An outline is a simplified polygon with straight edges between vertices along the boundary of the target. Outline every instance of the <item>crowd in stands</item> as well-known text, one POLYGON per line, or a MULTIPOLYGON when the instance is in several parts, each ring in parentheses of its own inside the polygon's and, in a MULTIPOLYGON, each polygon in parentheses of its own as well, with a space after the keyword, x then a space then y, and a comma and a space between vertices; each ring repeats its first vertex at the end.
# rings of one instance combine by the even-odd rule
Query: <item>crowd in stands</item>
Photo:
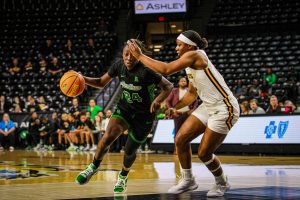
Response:
MULTIPOLYGON (((25 129, 21 129, 17 130, 14 123, 10 118, 9 113, 4 113, 2 121, 0 123, 0 151, 4 150, 7 146, 11 152, 14 150, 15 143, 18 142, 21 147, 31 151, 31 149, 41 151, 54 150, 81 151, 96 151, 96 146, 99 140, 103 135, 105 131, 112 113, 111 110, 107 110, 104 115, 103 108, 95 104, 95 99, 90 99, 88 108, 83 110, 81 105, 80 107, 77 97, 72 100, 72 105, 67 112, 59 113, 54 112, 49 114, 50 113, 37 112, 37 110, 32 109, 30 113, 29 127, 25 129)), ((110 152, 120 152, 124 147, 127 135, 125 132, 110 148, 110 152)))

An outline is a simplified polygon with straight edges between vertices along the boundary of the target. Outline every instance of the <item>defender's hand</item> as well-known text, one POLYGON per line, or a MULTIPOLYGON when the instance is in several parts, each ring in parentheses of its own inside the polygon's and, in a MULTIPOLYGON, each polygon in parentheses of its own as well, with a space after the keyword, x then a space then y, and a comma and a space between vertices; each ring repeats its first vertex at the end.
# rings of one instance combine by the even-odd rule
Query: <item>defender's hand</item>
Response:
POLYGON ((167 119, 171 119, 179 115, 178 114, 178 113, 176 109, 174 108, 170 108, 165 111, 165 116, 167 119))
POLYGON ((155 101, 153 101, 150 108, 150 112, 153 113, 157 111, 160 107, 160 103, 159 103, 155 101))

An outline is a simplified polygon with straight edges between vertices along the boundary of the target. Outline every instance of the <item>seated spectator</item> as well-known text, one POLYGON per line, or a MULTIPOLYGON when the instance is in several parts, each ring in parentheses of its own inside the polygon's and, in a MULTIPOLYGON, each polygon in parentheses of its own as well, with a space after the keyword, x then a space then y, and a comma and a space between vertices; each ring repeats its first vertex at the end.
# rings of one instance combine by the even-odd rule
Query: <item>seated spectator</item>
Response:
POLYGON ((97 134, 98 136, 97 140, 99 141, 102 137, 105 131, 104 132, 104 127, 102 121, 103 121, 103 117, 102 119, 99 114, 95 117, 95 121, 94 124, 95 130, 91 132, 95 135, 97 134))
POLYGON ((248 104, 247 104, 244 102, 240 104, 241 111, 241 115, 248 115, 249 113, 249 109, 248 104))
POLYGON ((247 96, 247 87, 243 84, 242 80, 238 80, 237 83, 237 84, 234 88, 233 90, 235 97, 243 99, 247 96))
POLYGON ((91 55, 95 55, 97 52, 96 46, 95 46, 93 38, 89 38, 88 40, 88 44, 86 48, 85 48, 83 53, 86 54, 91 55))
POLYGON ((11 112, 16 113, 22 113, 23 112, 20 106, 21 105, 16 105, 13 111, 11 112))
POLYGON ((50 74, 51 73, 53 75, 54 75, 58 74, 62 72, 62 67, 58 60, 58 58, 53 56, 52 58, 51 65, 50 65, 48 70, 50 74))
POLYGON ((24 102, 20 100, 19 96, 15 96, 12 104, 12 108, 10 110, 13 112, 17 112, 15 111, 20 109, 22 111, 24 108, 24 102), (18 109, 15 108, 19 107, 18 108, 18 109))
POLYGON ((46 41, 47 42, 43 44, 40 49, 40 52, 43 56, 44 57, 50 56, 54 54, 55 53, 54 48, 54 39, 50 37, 48 37, 46 41))
POLYGON ((30 102, 27 102, 27 112, 31 112, 29 113, 35 112, 40 110, 38 103, 37 105, 34 98, 30 96, 29 98, 28 96, 28 101, 30 102))
POLYGON ((264 79, 268 84, 270 86, 274 85, 277 81, 277 77, 275 73, 272 72, 272 68, 267 68, 267 71, 265 75, 264 74, 264 79))
POLYGON ((39 146, 39 150, 48 150, 48 145, 50 145, 50 138, 51 124, 48 118, 46 117, 42 117, 41 120, 41 122, 39 126, 39 135, 40 141, 39 146))
POLYGON ((256 79, 254 79, 252 83, 252 85, 250 85, 248 92, 248 96, 252 98, 258 98, 260 94, 261 90, 260 92, 259 83, 260 82, 256 79))
POLYGON ((9 150, 12 151, 14 150, 15 138, 14 134, 15 128, 14 122, 11 120, 10 119, 8 113, 4 113, 2 121, 0 123, 0 151, 3 151, 5 146, 6 146, 6 142, 7 144, 8 142, 9 150))
POLYGON ((28 59, 24 67, 24 72, 28 74, 32 73, 34 71, 34 67, 31 59, 28 59))
POLYGON ((79 105, 78 100, 77 98, 73 98, 72 101, 72 105, 70 109, 69 108, 69 113, 71 114, 76 118, 74 119, 78 119, 80 113, 79 109, 79 105))
POLYGON ((46 74, 48 73, 47 69, 48 71, 47 64, 47 63, 45 59, 43 58, 41 58, 39 62, 39 73, 42 74, 46 74))
POLYGON ((57 143, 58 138, 57 131, 59 128, 60 122, 59 120, 56 112, 52 113, 50 121, 50 128, 49 133, 50 139, 49 137, 49 142, 51 146, 50 146, 49 150, 53 150, 55 147, 57 143))
POLYGON ((9 111, 11 107, 11 106, 10 102, 7 101, 4 95, 1 95, 0 98, 0 113, 9 112, 9 111))
POLYGON ((296 109, 296 107, 293 103, 292 101, 288 100, 285 101, 283 107, 284 105, 284 113, 294 113, 296 109))
POLYGON ((104 121, 103 119, 104 127, 105 131, 106 131, 110 118, 112 114, 112 111, 111 110, 107 110, 105 116, 104 121))
POLYGON ((95 116, 101 111, 102 111, 102 107, 101 107, 97 105, 96 106, 96 102, 95 99, 90 99, 88 108, 87 109, 88 113, 89 111, 91 115, 90 117, 93 122, 95 120, 95 116))
POLYGON ((250 109, 249 114, 264 114, 266 113, 264 109, 258 106, 258 101, 256 99, 252 99, 251 101, 250 99, 250 105, 251 111, 250 109))
POLYGON ((26 148, 29 150, 33 148, 35 149, 33 150, 38 150, 39 148, 38 143, 39 145, 39 132, 40 120, 38 115, 37 112, 32 112, 31 115, 31 117, 29 121, 29 126, 28 130, 29 134, 28 141, 29 146, 26 148))
POLYGON ((48 110, 48 105, 47 105, 45 100, 44 97, 45 96, 40 96, 38 100, 38 102, 39 110, 44 111, 48 110))
POLYGON ((64 52, 67 58, 70 58, 68 59, 72 58, 75 53, 75 51, 73 47, 73 45, 71 39, 68 39, 65 47, 64 52))
POLYGON ((267 96, 271 95, 272 91, 272 89, 265 80, 261 83, 263 84, 260 86, 260 97, 269 97, 267 96))
POLYGON ((276 96, 274 95, 273 94, 270 98, 269 102, 269 106, 266 111, 266 113, 271 114, 275 114, 282 113, 281 108, 278 103, 278 100, 276 96))
POLYGON ((21 67, 19 66, 19 62, 17 58, 13 58, 12 60, 12 64, 10 68, 9 69, 10 74, 13 75, 21 72, 21 67))

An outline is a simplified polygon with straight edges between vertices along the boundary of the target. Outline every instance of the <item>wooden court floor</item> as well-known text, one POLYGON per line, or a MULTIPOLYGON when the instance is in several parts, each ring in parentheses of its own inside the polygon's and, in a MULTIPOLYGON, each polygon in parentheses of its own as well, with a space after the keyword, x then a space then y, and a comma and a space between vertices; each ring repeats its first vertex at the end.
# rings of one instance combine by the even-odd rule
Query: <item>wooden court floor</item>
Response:
MULTIPOLYGON (((119 153, 109 153, 105 158, 101 166, 101 170, 94 176, 88 184, 82 186, 78 185, 74 182, 75 176, 93 160, 93 153, 70 153, 61 151, 47 152, 24 151, 18 150, 13 152, 4 151, 0 153, 0 199, 82 199, 87 198, 102 199, 121 199, 113 197, 112 190, 117 178, 117 175, 122 166, 122 160, 123 154, 119 153)), ((300 157, 295 156, 293 157, 282 156, 278 157, 268 156, 219 156, 223 164, 223 168, 229 179, 233 193, 242 192, 242 189, 249 191, 255 188, 288 188, 287 192, 294 188, 293 192, 287 194, 281 190, 279 197, 300 197, 300 157)), ((180 174, 180 168, 177 156, 164 154, 138 154, 136 161, 129 175, 128 184, 127 196, 120 198, 123 199, 196 199, 194 194, 186 194, 176 197, 164 196, 169 187, 175 184, 180 174), (156 196, 148 196, 145 194, 155 194, 156 196)), ((193 157, 193 172, 199 185, 198 192, 203 196, 212 185, 214 181, 212 176, 205 167, 198 159, 195 154, 193 157)), ((268 192, 266 192, 263 199, 268 199, 268 192)), ((271 194, 270 199, 275 199, 271 196, 275 194, 271 194)))

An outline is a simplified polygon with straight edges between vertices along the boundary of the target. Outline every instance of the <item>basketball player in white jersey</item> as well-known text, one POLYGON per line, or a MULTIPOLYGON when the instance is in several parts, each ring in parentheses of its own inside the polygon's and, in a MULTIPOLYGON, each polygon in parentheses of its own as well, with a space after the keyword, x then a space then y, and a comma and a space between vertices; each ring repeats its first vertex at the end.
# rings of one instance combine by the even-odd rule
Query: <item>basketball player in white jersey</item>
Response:
POLYGON ((179 56, 179 59, 169 63, 160 62, 144 55, 134 42, 129 42, 130 51, 136 58, 146 66, 159 73, 165 75, 169 75, 179 71, 185 69, 190 82, 189 87, 189 91, 177 104, 174 108, 168 110, 166 114, 170 116, 174 114, 179 109, 191 103, 199 96, 203 102, 188 118, 181 127, 176 135, 175 142, 182 171, 181 179, 178 184, 169 189, 168 193, 180 193, 188 191, 195 190, 198 186, 192 173, 191 166, 191 147, 190 142, 201 134, 203 134, 198 150, 198 158, 202 161, 215 177, 215 185, 208 191, 207 196, 212 197, 223 196, 226 190, 230 188, 227 176, 225 176, 219 160, 214 153, 224 140, 232 127, 238 120, 240 111, 238 102, 228 87, 223 78, 209 59, 203 49, 207 48, 208 43, 206 39, 201 37, 197 32, 189 30, 180 34, 176 41, 177 45, 175 49, 179 56))

